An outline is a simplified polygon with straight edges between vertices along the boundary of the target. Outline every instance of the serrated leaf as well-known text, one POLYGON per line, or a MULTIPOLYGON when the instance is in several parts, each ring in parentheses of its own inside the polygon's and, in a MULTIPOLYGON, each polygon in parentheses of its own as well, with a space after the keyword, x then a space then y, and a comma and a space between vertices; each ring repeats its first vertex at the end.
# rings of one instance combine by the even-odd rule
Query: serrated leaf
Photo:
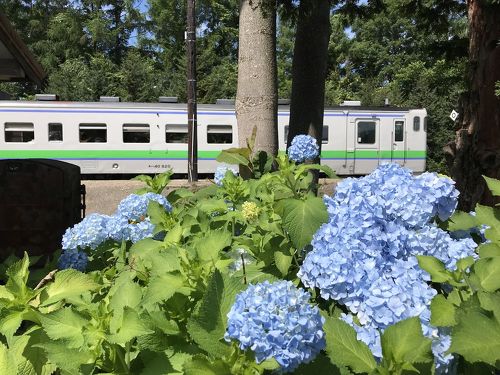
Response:
POLYGON ((217 156, 216 160, 221 163, 236 165, 240 165, 248 166, 250 162, 249 157, 250 159, 250 151, 246 148, 230 148, 221 151, 221 153, 217 156))
POLYGON ((276 266, 282 275, 282 276, 286 276, 291 265, 293 258, 290 254, 287 254, 281 251, 275 251, 274 253, 274 257, 276 266))
POLYGON ((494 315, 500 324, 500 294, 496 293, 478 292, 478 297, 481 307, 485 310, 493 312, 494 315))
POLYGON ((5 375, 17 375, 17 365, 16 360, 14 355, 4 344, 0 342, 0 374, 5 375))
POLYGON ((476 215, 477 219, 481 224, 485 224, 489 226, 485 231, 485 237, 490 240, 498 243, 500 240, 500 210, 492 207, 484 206, 478 204, 476 207, 476 215))
POLYGON ((246 287, 238 281, 238 280, 222 274, 216 269, 210 279, 205 293, 202 300, 198 303, 196 311, 188 321, 188 332, 194 340, 203 350, 217 358, 219 358, 230 353, 230 346, 222 341, 227 325, 227 314, 234 302, 237 294, 246 287))
POLYGON ((481 258, 494 257, 500 257, 500 246, 496 243, 484 243, 479 246, 477 250, 481 258))
POLYGON ((81 367, 90 368, 86 373, 90 374, 96 360, 90 351, 79 349, 70 349, 62 342, 45 342, 34 345, 36 347, 43 348, 50 362, 57 365, 65 373, 73 375, 77 375, 82 374, 81 367))
POLYGON ((486 291, 493 292, 500 289, 500 257, 491 257, 489 258, 482 258, 477 261, 474 266, 474 271, 480 282, 481 287, 486 291))
POLYGON ((185 375, 230 375, 232 374, 229 366, 219 359, 211 361, 205 356, 197 355, 187 360, 184 364, 183 370, 185 375))
POLYGON ((167 196, 167 200, 172 204, 176 202, 181 199, 188 198, 193 196, 193 192, 190 190, 186 188, 179 188, 170 192, 167 196))
POLYGON ((136 337, 153 333, 153 331, 149 329, 140 317, 136 311, 126 306, 123 311, 122 322, 117 332, 112 334, 108 335, 108 340, 113 343, 117 344, 124 345, 131 340, 136 337))
POLYGON ((70 307, 64 308, 45 315, 40 314, 40 319, 43 329, 52 340, 64 340, 68 348, 79 348, 83 345, 84 341, 82 333, 84 328, 89 322, 81 315, 70 307))
POLYGON ((483 178, 484 178, 489 189, 494 196, 500 196, 500 180, 499 180, 485 176, 483 174, 483 178))
POLYGON ((451 231, 468 230, 475 227, 479 225, 477 218, 469 213, 461 211, 455 211, 452 215, 448 220, 446 224, 446 230, 451 231))
POLYGON ((26 285, 28 279, 29 273, 28 269, 29 265, 29 258, 27 253, 25 251, 23 258, 9 266, 6 272, 6 276, 9 277, 5 286, 8 292, 9 292, 15 296, 17 300, 21 303, 27 299, 28 289, 26 285))
POLYGON ((150 200, 148 204, 147 213, 149 217, 152 224, 158 225, 164 223, 168 218, 169 214, 161 204, 153 200, 150 200))
POLYGON ((366 344, 358 340, 356 332, 349 324, 337 318, 329 317, 326 320, 323 328, 325 333, 326 343, 326 350, 329 355, 330 359, 335 365, 346 366, 350 368, 357 373, 370 373, 378 366, 370 350, 366 344))
POLYGON ((381 337, 382 349, 384 360, 393 361, 400 364, 407 362, 411 364, 420 363, 425 363, 433 361, 433 356, 431 350, 431 340, 423 336, 420 319, 417 317, 413 317, 399 322, 387 328, 383 333, 381 337))
POLYGON ((231 245, 232 237, 231 233, 227 231, 219 230, 217 231, 212 231, 202 237, 197 239, 194 243, 197 255, 201 262, 215 262, 219 257, 219 252, 226 247, 231 245))
POLYGON ((186 292, 186 290, 182 288, 184 283, 183 276, 179 273, 168 273, 163 275, 153 277, 148 284, 144 297, 143 303, 145 306, 150 305, 161 302, 164 302, 171 298, 176 292, 186 292))
POLYGON ((129 279, 121 283, 120 283, 118 287, 110 292, 111 295, 109 304, 112 309, 116 311, 123 309, 126 306, 133 308, 139 307, 142 297, 142 288, 136 283, 129 279))
POLYGON ((460 312, 457 316, 458 324, 452 329, 452 340, 450 352, 457 353, 463 356, 465 360, 472 363, 477 362, 485 362, 493 366, 500 360, 500 325, 498 321, 484 310, 477 308, 470 308, 460 312))
POLYGON ((25 312, 25 308, 11 308, 9 309, 5 309, 1 311, 0 316, 0 331, 6 338, 8 343, 10 344, 10 341, 19 328, 24 318, 25 312))
POLYGON ((431 307, 430 305, 431 313, 431 319, 430 321, 433 326, 440 327, 448 327, 452 326, 456 324, 455 313, 455 306, 442 295, 439 294, 435 296, 431 302, 431 307))
POLYGON ((146 350, 141 350, 138 357, 134 361, 135 364, 138 361, 142 362, 143 368, 139 371, 132 368, 132 373, 140 375, 166 375, 176 373, 172 366, 167 355, 164 353, 157 352, 153 352, 146 350))
POLYGON ((183 229, 181 225, 180 224, 176 224, 175 226, 168 231, 165 237, 163 242, 168 245, 176 244, 180 242, 182 238, 183 229))
POLYGON ((444 263, 438 259, 432 256, 417 255, 418 262, 420 267, 424 270, 429 273, 433 282, 443 283, 448 281, 452 278, 450 274, 446 269, 444 263))
POLYGON ((71 296, 77 296, 87 291, 93 291, 99 289, 100 285, 95 282, 89 275, 80 272, 73 269, 68 269, 66 270, 60 271, 55 274, 55 281, 48 286, 42 293, 41 298, 42 302, 40 306, 46 306, 60 301, 71 296))
POLYGON ((283 214, 282 218, 284 227, 288 233, 292 242, 297 249, 302 249, 311 242, 313 236, 322 224, 328 221, 328 214, 325 206, 321 198, 315 197, 309 197, 304 200, 291 198, 283 200, 283 214))
POLYGON ((27 337, 28 341, 22 355, 30 364, 33 368, 36 375, 50 375, 54 373, 57 368, 55 364, 49 362, 44 349, 37 345, 41 343, 46 343, 50 341, 49 337, 45 333, 41 327, 35 327, 28 330, 22 337, 27 337))

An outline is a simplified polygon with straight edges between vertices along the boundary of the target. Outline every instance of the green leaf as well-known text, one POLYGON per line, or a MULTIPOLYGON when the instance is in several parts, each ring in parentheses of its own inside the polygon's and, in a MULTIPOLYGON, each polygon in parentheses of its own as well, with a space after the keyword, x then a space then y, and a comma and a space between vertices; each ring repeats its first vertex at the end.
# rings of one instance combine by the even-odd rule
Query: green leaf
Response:
POLYGON ((406 362, 411 364, 420 363, 425 363, 433 361, 433 356, 431 350, 431 340, 423 336, 420 319, 417 317, 413 317, 399 322, 387 328, 383 333, 381 339, 383 356, 384 360, 388 360, 398 364, 402 364, 406 362))
POLYGON ((3 309, 0 314, 0 331, 6 338, 10 346, 10 341, 19 328, 24 318, 25 312, 25 308, 11 308, 7 309, 3 309))
POLYGON ((215 262, 219 257, 219 252, 226 247, 231 245, 232 237, 231 233, 227 231, 220 230, 216 231, 212 231, 200 238, 197 238, 194 244, 195 249, 198 256, 201 262, 215 262))
POLYGON ((282 275, 282 276, 286 276, 290 267, 292 263, 293 258, 291 255, 281 251, 275 251, 274 253, 274 257, 276 266, 282 275))
POLYGON ((108 335, 108 340, 113 343, 124 345, 131 340, 136 337, 153 333, 139 316, 137 312, 129 307, 124 307, 123 313, 122 322, 116 333, 108 335))
POLYGON ((144 297, 143 303, 145 307, 146 306, 161 302, 164 302, 168 300, 177 292, 181 292, 186 293, 187 291, 184 287, 184 281, 183 276, 179 273, 168 273, 166 274, 157 276, 152 278, 148 284, 144 297))
MULTIPOLYGON (((62 342, 52 342, 43 342, 35 345, 35 347, 43 348, 47 355, 47 357, 51 363, 56 364, 65 374, 78 375, 84 371, 80 371, 80 367, 93 368, 96 359, 93 354, 89 351, 81 348, 77 349, 70 349, 62 342)), ((87 371, 86 374, 91 374, 93 371, 87 371)))
POLYGON ((194 193, 190 190, 186 188, 179 188, 170 192, 167 196, 167 200, 172 204, 173 204, 179 200, 186 198, 192 197, 194 193))
POLYGON ((494 257, 500 257, 500 245, 499 245, 495 243, 484 243, 479 246, 477 250, 481 258, 494 257))
POLYGON ((4 344, 0 342, 0 374, 5 375, 17 375, 17 364, 14 355, 4 344))
POLYGON ((188 332, 197 344, 208 353, 219 358, 230 353, 230 346, 222 341, 227 325, 227 314, 234 302, 238 293, 246 287, 238 281, 238 280, 222 274, 216 269, 210 279, 205 293, 202 300, 198 304, 195 312, 188 322, 188 332))
POLYGON ((323 328, 325 332, 326 340, 326 350, 329 355, 330 359, 335 365, 346 366, 350 368, 357 373, 369 373, 374 370, 377 366, 376 362, 370 350, 366 344, 358 340, 356 332, 349 324, 337 318, 329 317, 326 320, 323 328))
POLYGON ((126 306, 133 308, 133 309, 137 307, 141 304, 142 294, 142 288, 136 283, 129 279, 119 284, 116 288, 115 288, 110 291, 111 296, 110 300, 109 305, 112 309, 116 311, 121 310, 126 306))
POLYGON ((310 243, 314 234, 322 224, 328 221, 328 214, 325 206, 321 198, 315 197, 309 197, 304 200, 291 198, 283 200, 283 226, 287 231, 290 238, 295 247, 300 250, 310 243))
POLYGON ((163 242, 168 245, 177 244, 182 240, 182 236, 183 230, 182 226, 179 224, 177 224, 167 232, 163 242))
POLYGON ((151 223, 157 225, 165 223, 168 220, 169 214, 161 204, 153 200, 150 200, 148 204, 147 213, 150 219, 151 223))
POLYGON ((81 315, 70 307, 64 308, 45 315, 40 314, 40 318, 43 329, 52 340, 64 340, 68 348, 79 348, 83 345, 84 341, 82 333, 85 326, 91 323, 81 315))
POLYGON ((250 151, 246 148, 229 148, 231 149, 222 150, 216 159, 218 162, 223 163, 235 165, 241 165, 248 166, 250 163, 250 151))
POLYGON ((29 273, 28 269, 29 265, 29 258, 27 253, 25 252, 22 260, 20 260, 14 263, 7 269, 6 273, 8 280, 5 286, 7 290, 15 296, 17 300, 21 303, 27 300, 28 289, 26 285, 28 279, 29 273))
POLYGON ((48 286, 42 293, 41 298, 42 302, 40 306, 46 306, 60 301, 66 298, 78 296, 85 292, 99 289, 100 285, 95 282, 89 275, 80 272, 73 269, 69 269, 60 271, 55 274, 55 281, 48 286))
POLYGON ((440 327, 447 327, 456 325, 455 312, 455 306, 442 295, 439 294, 434 297, 431 303, 431 319, 430 321, 433 326, 440 327))
POLYGON ((443 283, 448 281, 452 278, 451 274, 447 271, 443 262, 436 258, 432 256, 417 255, 418 262, 420 267, 424 270, 429 273, 433 282, 443 283))
POLYGON ((184 363, 183 370, 184 375, 230 375, 232 374, 231 370, 228 365, 219 359, 212 361, 207 358, 206 356, 196 355, 189 359, 184 363))
POLYGON ((496 196, 500 196, 500 180, 494 179, 495 178, 490 178, 486 176, 483 175, 483 179, 484 178, 489 189, 495 197, 496 196))
POLYGON ((31 367, 35 370, 33 375, 50 375, 55 372, 56 368, 54 364, 49 362, 44 349, 38 346, 38 344, 50 342, 50 340, 41 327, 35 327, 28 330, 22 337, 29 338, 23 351, 23 357, 31 364, 24 367, 31 367))
POLYGON ((500 294, 498 293, 478 292, 478 297, 480 305, 484 310, 491 311, 495 316, 497 321, 500 323, 500 294))
POLYGON ((493 366, 500 360, 500 326, 499 321, 483 310, 478 307, 473 307, 466 310, 460 310, 457 316, 458 324, 452 329, 452 340, 450 352, 457 353, 463 356, 465 360, 472 363, 477 362, 485 362, 493 366))
POLYGON ((476 227, 480 225, 478 222, 477 218, 469 213, 464 212, 460 211, 455 211, 449 219, 446 224, 446 229, 449 231, 468 230, 472 228, 476 227))
POLYGON ((500 257, 491 257, 489 258, 482 258, 477 261, 474 266, 474 271, 480 282, 482 288, 487 291, 493 292, 500 289, 500 257))
POLYGON ((485 237, 490 240, 494 242, 500 242, 500 210, 487 206, 483 206, 478 204, 476 207, 476 215, 477 219, 480 223, 485 224, 489 226, 489 228, 485 230, 485 237))
POLYGON ((473 257, 471 256, 469 256, 458 260, 456 264, 459 271, 465 271, 469 269, 474 263, 475 261, 473 257))

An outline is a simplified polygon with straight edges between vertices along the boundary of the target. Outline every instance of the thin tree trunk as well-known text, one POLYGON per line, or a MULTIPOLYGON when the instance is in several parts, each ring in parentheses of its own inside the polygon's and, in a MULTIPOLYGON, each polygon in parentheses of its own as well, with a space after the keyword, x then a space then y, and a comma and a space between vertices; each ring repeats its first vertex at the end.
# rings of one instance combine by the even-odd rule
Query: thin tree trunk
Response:
POLYGON ((322 135, 324 110, 325 84, 327 69, 328 46, 330 34, 330 1, 324 0, 300 0, 299 13, 294 50, 292 70, 292 83, 290 117, 289 129, 287 141, 287 147, 296 135, 307 134, 317 139, 320 148, 322 135))
POLYGON ((459 208, 466 211, 472 210, 477 202, 493 206, 496 201, 489 192, 481 175, 500 179, 500 100, 495 95, 495 82, 500 81, 500 47, 497 43, 500 39, 500 5, 483 0, 469 0, 468 5, 469 33, 469 89, 462 99, 460 110, 461 114, 455 142, 448 145, 445 149, 451 163, 451 173, 456 182, 460 193, 459 208))
POLYGON ((236 103, 236 109, 239 137, 239 143, 241 147, 246 147, 246 140, 250 138, 253 128, 257 126, 255 149, 264 151, 272 155, 277 155, 278 149, 277 118, 277 74, 276 51, 276 0, 240 0, 239 32, 238 77, 236 103))

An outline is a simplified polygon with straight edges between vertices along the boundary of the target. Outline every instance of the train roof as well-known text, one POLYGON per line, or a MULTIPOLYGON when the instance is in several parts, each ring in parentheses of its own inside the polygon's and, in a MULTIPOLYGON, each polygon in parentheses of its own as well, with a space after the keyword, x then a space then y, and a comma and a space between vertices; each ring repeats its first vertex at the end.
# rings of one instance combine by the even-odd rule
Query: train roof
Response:
MULTIPOLYGON (((37 101, 21 100, 17 101, 7 100, 0 100, 0 107, 33 107, 52 108, 56 107, 61 108, 81 108, 104 109, 147 109, 151 110, 156 109, 175 109, 179 110, 186 109, 187 103, 157 103, 121 102, 86 102, 64 101, 37 101)), ((377 111, 400 112, 406 112, 413 109, 421 109, 423 108, 412 107, 380 106, 339 105, 338 105, 325 107, 325 110, 336 111, 354 110, 359 111, 377 111)), ((234 111, 234 105, 222 104, 198 104, 197 107, 200 110, 207 110, 216 109, 221 110, 234 111)), ((290 105, 278 105, 278 111, 289 111, 290 105)))

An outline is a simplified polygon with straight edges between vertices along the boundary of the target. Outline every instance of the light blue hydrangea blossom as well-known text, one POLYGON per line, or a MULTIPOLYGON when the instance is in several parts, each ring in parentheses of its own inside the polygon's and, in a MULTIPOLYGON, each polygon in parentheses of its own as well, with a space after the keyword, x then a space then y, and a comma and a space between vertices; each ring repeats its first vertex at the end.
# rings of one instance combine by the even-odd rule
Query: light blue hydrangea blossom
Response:
POLYGON ((82 272, 85 271, 88 262, 88 258, 85 252, 73 249, 69 249, 62 252, 58 261, 58 268, 62 270, 71 268, 82 272))
POLYGON ((356 179, 344 179, 337 187, 334 197, 323 197, 329 214, 329 221, 318 230, 312 241, 313 250, 307 255, 298 274, 305 286, 319 288, 322 297, 339 301, 358 317, 361 326, 355 326, 359 339, 368 344, 374 353, 381 354, 379 334, 375 333, 401 320, 416 316, 420 317, 424 334, 432 336, 433 329, 430 325, 430 303, 436 291, 428 285, 429 275, 419 267, 415 255, 432 255, 443 261, 448 268, 455 269, 456 260, 468 256, 475 256, 475 242, 470 239, 454 239, 432 222, 436 216, 445 221, 455 211, 457 194, 452 180, 427 172, 415 178, 409 170, 394 164, 379 166, 371 175, 356 179))
POLYGON ((319 154, 319 147, 315 138, 311 136, 307 135, 298 135, 293 138, 290 146, 287 151, 290 160, 300 163, 306 160, 311 160, 316 158, 319 154))
MULTIPOLYGON (((172 206, 164 196, 153 193, 147 193, 143 195, 132 194, 121 201, 115 214, 111 216, 98 214, 92 214, 83 219, 81 222, 72 227, 67 229, 62 238, 62 246, 63 252, 59 261, 61 268, 69 268, 64 266, 71 263, 75 258, 77 254, 85 254, 81 251, 87 249, 94 250, 104 242, 109 239, 120 242, 123 240, 134 243, 146 238, 153 237, 154 227, 147 215, 147 209, 150 201, 155 201, 161 204, 167 212, 171 212, 172 206)), ((79 265, 81 270, 82 261, 79 265)))
POLYGON ((228 327, 224 337, 226 341, 237 340, 240 348, 244 350, 250 348, 254 353, 257 364, 272 357, 279 363, 283 372, 289 372, 294 370, 302 363, 310 362, 325 346, 325 341, 323 329, 324 319, 319 313, 318 308, 309 304, 310 294, 302 289, 298 289, 289 281, 281 281, 272 283, 266 282, 254 285, 250 284, 247 289, 239 294, 228 315, 228 327))
POLYGON ((224 166, 218 166, 216 170, 214 176, 214 181, 218 186, 222 186, 223 184, 223 180, 225 176, 228 171, 232 172, 232 174, 236 176, 238 175, 238 171, 236 169, 224 166))

